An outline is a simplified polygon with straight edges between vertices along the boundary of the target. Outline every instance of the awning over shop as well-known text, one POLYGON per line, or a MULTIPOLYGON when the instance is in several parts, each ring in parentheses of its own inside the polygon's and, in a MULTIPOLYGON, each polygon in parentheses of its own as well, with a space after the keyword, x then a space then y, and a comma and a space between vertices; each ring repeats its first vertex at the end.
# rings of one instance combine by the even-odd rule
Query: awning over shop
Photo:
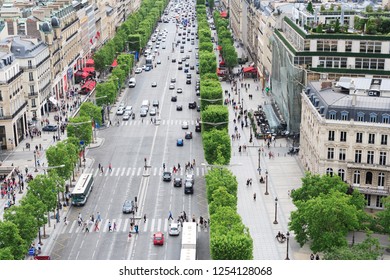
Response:
POLYGON ((92 59, 87 59, 86 62, 86 66, 89 67, 94 67, 94 60, 92 59))
POLYGON ((87 78, 89 75, 89 73, 87 72, 81 71, 77 71, 75 74, 75 76, 78 76, 82 78, 83 79, 87 78))
POLYGON ((221 60, 223 61, 220 61, 219 66, 225 66, 225 61, 221 60))
POLYGON ((217 49, 218 51, 222 50, 222 46, 219 46, 218 44, 217 49))
POLYGON ((49 97, 49 101, 54 105, 57 106, 58 102, 55 98, 56 97, 53 96, 49 97))
POLYGON ((117 60, 118 59, 115 59, 112 64, 111 67, 116 67, 118 65, 117 60))
POLYGON ((95 72, 95 68, 93 67, 84 67, 83 70, 85 72, 89 72, 87 73, 94 72, 95 72))
POLYGON ((96 82, 92 80, 88 80, 83 86, 82 88, 84 88, 90 91, 94 89, 96 85, 96 82))
POLYGON ((250 66, 251 67, 247 67, 243 68, 243 72, 246 73, 256 73, 257 71, 258 70, 254 67, 250 66))
POLYGON ((220 14, 221 17, 226 18, 228 15, 226 11, 222 11, 220 14))

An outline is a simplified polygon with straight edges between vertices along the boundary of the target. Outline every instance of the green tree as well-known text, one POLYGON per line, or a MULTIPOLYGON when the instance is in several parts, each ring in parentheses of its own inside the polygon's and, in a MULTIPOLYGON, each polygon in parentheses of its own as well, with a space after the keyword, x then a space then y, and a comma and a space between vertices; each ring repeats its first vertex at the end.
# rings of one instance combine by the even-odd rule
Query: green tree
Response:
POLYGON ((322 12, 326 10, 325 5, 322 4, 320 7, 320 11, 322 12))
POLYGON ((369 17, 369 18, 365 26, 365 33, 368 34, 376 34, 377 32, 378 25, 377 18, 373 17, 369 17))
POLYGON ((253 259, 253 241, 249 234, 248 229, 242 224, 241 217, 236 213, 234 209, 227 207, 219 207, 215 213, 211 215, 210 232, 210 249, 212 260, 249 260, 253 259))
POLYGON ((9 255, 11 252, 12 257, 8 259, 21 260, 24 258, 26 251, 26 245, 24 241, 19 234, 19 231, 17 227, 14 223, 7 221, 0 221, 0 249, 3 253, 5 257, 10 257, 9 255))
POLYGON ((212 45, 211 41, 209 42, 203 42, 199 44, 199 51, 203 51, 212 52, 214 51, 213 44, 212 45))
POLYGON ((360 211, 350 202, 351 196, 337 191, 332 191, 328 194, 322 194, 306 201, 298 201, 294 202, 298 210, 292 211, 289 225, 289 229, 295 233, 295 237, 297 241, 301 246, 310 241, 310 249, 314 252, 328 251, 335 247, 341 247, 347 245, 346 237, 347 233, 360 227, 359 221, 360 211))
POLYGON ((338 18, 336 20, 334 29, 336 33, 339 33, 340 31, 340 22, 338 18))
POLYGON ((225 64, 229 69, 229 71, 238 64, 238 58, 237 53, 235 49, 232 45, 229 45, 224 47, 223 55, 225 63, 225 64))
POLYGON ((313 6, 311 1, 310 1, 307 6, 306 10, 310 13, 313 14, 314 12, 313 6))
POLYGON ((231 151, 230 138, 226 130, 222 130, 213 129, 206 132, 202 132, 202 136, 205 154, 206 161, 210 164, 215 164, 226 165, 229 163, 231 156, 231 151), (219 153, 224 156, 224 162, 218 162, 217 159, 221 157, 219 157, 219 153))
POLYGON ((83 102, 81 106, 80 105, 79 116, 84 118, 86 118, 85 117, 91 120, 92 120, 100 125, 102 124, 102 121, 101 108, 97 106, 90 102, 83 102))
POLYGON ((371 5, 368 5, 368 7, 367 5, 365 9, 366 13, 373 13, 373 7, 371 5))
POLYGON ((327 260, 377 260, 381 254, 381 250, 379 241, 377 238, 373 238, 369 233, 365 240, 361 243, 355 244, 351 246, 336 247, 324 253, 324 259, 327 260))
POLYGON ((115 101, 118 90, 117 84, 116 82, 115 84, 113 80, 102 83, 98 83, 96 86, 96 102, 97 106, 101 106, 104 105, 111 104, 115 101))
POLYGON ((238 183, 236 178, 232 172, 226 168, 222 167, 211 167, 211 170, 207 173, 205 177, 206 181, 206 189, 207 197, 209 204, 213 202, 215 197, 213 195, 215 191, 222 187, 231 195, 236 198, 237 196, 237 189, 238 183))
POLYGON ((87 145, 91 143, 92 139, 92 125, 91 118, 88 116, 80 116, 78 117, 70 118, 67 127, 67 135, 71 137, 74 137, 82 141, 87 145))
MULTIPOLYGON (((48 162, 48 166, 57 166, 64 165, 64 167, 56 169, 56 173, 65 180, 70 178, 72 174, 74 167, 75 163, 74 159, 75 155, 69 153, 69 149, 70 143, 65 144, 64 142, 59 142, 54 146, 50 146, 46 151, 46 157, 48 162)), ((77 151, 75 156, 77 157, 77 151)), ((77 163, 77 158, 76 160, 77 163)))
POLYGON ((202 103, 202 107, 203 109, 201 114, 202 124, 202 130, 205 131, 209 131, 213 129, 223 130, 227 130, 228 126, 229 115, 228 108, 224 106, 220 105, 209 105, 205 108, 202 103))
POLYGON ((119 67, 115 67, 115 69, 113 69, 112 74, 110 77, 110 78, 117 86, 117 93, 118 93, 120 88, 124 85, 125 79, 126 81, 127 72, 122 69, 119 67))
POLYGON ((14 260, 14 255, 13 257, 12 251, 10 247, 3 247, 5 248, 0 247, 0 260, 14 260))
POLYGON ((204 51, 199 51, 199 71, 201 75, 208 73, 216 73, 217 68, 217 64, 215 54, 213 53, 208 52, 204 51))
POLYGON ((227 206, 231 208, 236 211, 237 211, 237 197, 233 195, 229 194, 224 186, 222 186, 214 190, 212 197, 214 197, 213 198, 210 204, 209 202, 209 211, 210 215, 214 214, 216 211, 218 207, 222 207, 227 206))
POLYGON ((378 218, 378 222, 382 227, 384 232, 388 234, 390 233, 390 197, 385 197, 387 198, 383 198, 383 203, 384 207, 383 211, 378 212, 377 214, 378 218))

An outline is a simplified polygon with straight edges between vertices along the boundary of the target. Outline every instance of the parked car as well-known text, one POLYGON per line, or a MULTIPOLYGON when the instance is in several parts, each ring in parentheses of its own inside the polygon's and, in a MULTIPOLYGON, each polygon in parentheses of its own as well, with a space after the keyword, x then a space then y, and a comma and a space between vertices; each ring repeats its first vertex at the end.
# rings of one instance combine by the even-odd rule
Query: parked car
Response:
POLYGON ((57 125, 56 125, 49 124, 45 126, 41 129, 44 131, 57 131, 58 128, 57 125))
POLYGON ((142 73, 143 68, 142 70, 142 68, 138 68, 135 70, 135 74, 138 74, 142 73))

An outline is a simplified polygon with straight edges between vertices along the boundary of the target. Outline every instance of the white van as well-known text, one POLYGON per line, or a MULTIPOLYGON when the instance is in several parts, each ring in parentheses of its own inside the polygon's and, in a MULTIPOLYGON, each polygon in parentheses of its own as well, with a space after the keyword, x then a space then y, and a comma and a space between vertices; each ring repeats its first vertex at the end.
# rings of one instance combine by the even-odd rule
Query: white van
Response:
POLYGON ((141 108, 146 108, 148 112, 150 104, 149 100, 143 100, 141 106, 141 108))
POLYGON ((136 85, 136 80, 133 76, 132 78, 130 78, 129 82, 129 86, 130 88, 134 88, 136 85))

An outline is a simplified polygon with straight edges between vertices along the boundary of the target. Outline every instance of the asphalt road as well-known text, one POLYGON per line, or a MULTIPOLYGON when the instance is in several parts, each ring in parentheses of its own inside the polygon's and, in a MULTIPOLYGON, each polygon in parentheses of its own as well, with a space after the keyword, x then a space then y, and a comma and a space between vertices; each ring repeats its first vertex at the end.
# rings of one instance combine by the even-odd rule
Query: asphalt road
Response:
MULTIPOLYGON (((186 55, 190 55, 189 65, 196 65, 195 48, 198 42, 192 46, 190 41, 185 41, 185 53, 180 53, 177 47, 172 53, 172 43, 177 41, 180 29, 176 30, 176 24, 171 21, 168 23, 160 23, 158 28, 162 30, 167 29, 166 42, 160 42, 167 47, 159 50, 160 54, 156 55, 155 62, 162 61, 155 69, 136 75, 136 88, 126 88, 119 101, 112 109, 111 119, 115 124, 117 117, 120 121, 119 126, 114 125, 98 132, 98 137, 106 139, 100 148, 88 151, 88 157, 94 158, 94 169, 86 170, 95 176, 95 186, 85 206, 81 207, 72 207, 68 215, 69 224, 63 227, 52 252, 52 259, 73 260, 93 260, 97 259, 120 260, 126 259, 147 260, 173 260, 180 259, 181 236, 168 236, 169 223, 168 218, 170 210, 176 220, 181 211, 185 211, 190 219, 194 214, 197 219, 201 216, 208 217, 204 175, 206 170, 200 163, 205 162, 200 133, 195 132, 195 121, 201 114, 194 109, 188 109, 188 102, 199 101, 195 93, 196 70, 189 71, 192 75, 192 84, 186 85, 186 75, 183 70, 178 70, 178 63, 172 63, 172 57, 179 59, 186 55), (184 194, 184 188, 173 188, 173 182, 163 182, 161 177, 163 162, 169 170, 180 163, 182 168, 175 176, 185 177, 184 163, 195 160, 196 164, 191 173, 195 174, 195 189, 192 195, 184 194), (159 100, 159 109, 160 125, 152 124, 150 115, 141 119, 139 115, 141 103, 145 100, 159 100), (80 212, 84 220, 88 220, 91 214, 97 215, 98 210, 101 214, 102 220, 98 233, 91 224, 89 232, 84 232, 77 224, 77 217, 80 212), (121 116, 115 116, 116 108, 120 101, 124 101, 126 105, 131 105, 136 116, 134 120, 123 121, 121 116), (134 215, 121 213, 124 200, 134 200, 137 196, 138 211, 134 215), (162 247, 153 245, 153 234, 159 231, 165 234, 165 243, 162 247), (134 234, 128 239, 130 224, 132 217, 139 226, 139 234, 134 234), (176 146, 176 140, 184 137, 185 131, 193 131, 193 139, 184 139, 184 146, 180 147, 176 146), (117 229, 114 233, 108 231, 108 221, 117 225, 117 229), (176 78, 175 90, 169 90, 170 78, 176 78), (185 130, 180 126, 183 121, 189 121, 189 129, 185 130), (99 172, 97 167, 100 162, 104 167, 103 173, 99 172), (183 111, 176 111, 176 104, 183 105, 183 111), (172 94, 177 95, 177 102, 170 101, 172 94), (178 87, 183 88, 183 93, 175 93, 178 87), (144 158, 147 159, 148 169, 144 169, 144 158), (151 87, 151 82, 157 82, 157 87, 151 87), (112 164, 112 171, 107 170, 110 163, 112 164), (143 218, 145 214, 147 218, 145 223, 143 218)), ((198 259, 210 259, 209 248, 209 231, 198 228, 198 259)), ((195 33, 197 28, 191 27, 195 33)), ((168 16, 172 19, 173 12, 168 16)))

